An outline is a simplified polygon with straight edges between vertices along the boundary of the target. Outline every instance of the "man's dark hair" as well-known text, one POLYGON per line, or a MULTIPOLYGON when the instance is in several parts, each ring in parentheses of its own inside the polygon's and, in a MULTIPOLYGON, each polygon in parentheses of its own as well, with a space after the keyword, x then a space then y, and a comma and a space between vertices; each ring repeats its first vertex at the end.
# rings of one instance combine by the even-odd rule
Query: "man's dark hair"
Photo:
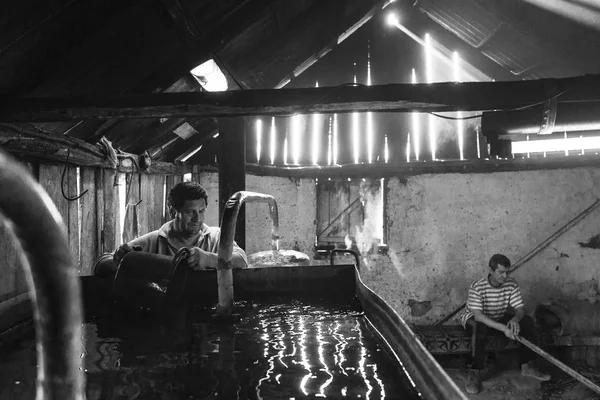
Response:
POLYGON ((490 259, 489 263, 489 267, 493 270, 495 271, 497 269, 498 265, 501 265, 508 269, 511 265, 511 263, 509 259, 505 255, 499 254, 494 254, 490 259))
POLYGON ((169 191, 168 202, 169 206, 172 206, 175 210, 180 211, 181 208, 187 200, 195 200, 204 199, 208 206, 208 196, 206 191, 201 185, 196 182, 187 181, 189 182, 182 182, 178 183, 169 191))

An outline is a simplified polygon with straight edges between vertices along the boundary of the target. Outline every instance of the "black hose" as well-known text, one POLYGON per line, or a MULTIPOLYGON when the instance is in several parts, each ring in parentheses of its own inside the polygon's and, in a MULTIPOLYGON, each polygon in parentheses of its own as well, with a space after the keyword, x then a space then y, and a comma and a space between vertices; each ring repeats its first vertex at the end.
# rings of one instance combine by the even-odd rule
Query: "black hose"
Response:
POLYGON ((0 213, 6 218, 9 231, 14 235, 16 246, 21 250, 20 257, 31 293, 34 310, 36 332, 37 364, 37 400, 45 400, 84 399, 85 381, 82 365, 82 327, 83 317, 80 287, 77 270, 69 245, 65 226, 55 205, 40 185, 33 179, 29 173, 12 158, 0 150, 0 213))

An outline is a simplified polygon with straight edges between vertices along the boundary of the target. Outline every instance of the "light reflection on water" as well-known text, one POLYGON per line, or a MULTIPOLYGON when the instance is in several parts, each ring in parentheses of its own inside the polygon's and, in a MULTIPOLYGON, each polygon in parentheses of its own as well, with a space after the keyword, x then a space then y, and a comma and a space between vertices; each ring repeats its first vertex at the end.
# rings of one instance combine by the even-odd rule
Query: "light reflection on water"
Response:
MULTIPOLYGON (((214 398, 237 399, 341 398, 418 398, 415 392, 397 364, 373 337, 356 305, 317 305, 307 302, 287 300, 287 303, 238 303, 240 319, 234 326, 206 323, 213 311, 184 308, 155 319, 142 316, 121 316, 116 309, 91 318, 83 327, 85 350, 83 357, 87 383, 87 400, 145 399, 156 398, 161 400, 214 398)), ((22 346, 36 346, 32 336, 24 339, 22 346)))

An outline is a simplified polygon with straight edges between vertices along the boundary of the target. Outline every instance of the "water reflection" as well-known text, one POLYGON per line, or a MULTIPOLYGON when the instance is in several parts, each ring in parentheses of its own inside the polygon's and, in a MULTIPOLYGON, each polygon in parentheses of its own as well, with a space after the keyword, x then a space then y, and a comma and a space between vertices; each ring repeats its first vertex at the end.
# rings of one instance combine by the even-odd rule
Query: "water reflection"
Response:
POLYGON ((183 307, 159 318, 135 317, 118 320, 104 316, 84 325, 85 363, 88 384, 87 399, 182 399, 197 398, 258 399, 315 397, 328 398, 346 396, 350 398, 385 398, 386 393, 402 394, 402 398, 413 398, 414 394, 399 373, 398 366, 382 349, 366 327, 363 316, 356 306, 341 308, 293 301, 285 303, 239 303, 240 321, 233 326, 209 323, 211 310, 200 310, 183 307))

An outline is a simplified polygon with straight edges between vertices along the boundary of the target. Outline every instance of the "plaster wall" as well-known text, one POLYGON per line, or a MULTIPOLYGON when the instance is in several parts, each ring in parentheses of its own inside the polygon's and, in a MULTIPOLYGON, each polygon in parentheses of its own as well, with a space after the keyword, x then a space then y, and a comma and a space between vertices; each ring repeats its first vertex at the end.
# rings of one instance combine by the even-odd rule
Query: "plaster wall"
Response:
MULTIPOLYGON (((437 321, 464 303, 470 282, 487 275, 489 258, 495 253, 502 253, 508 256, 513 264, 592 204, 600 194, 600 169, 594 168, 565 169, 481 174, 446 174, 413 176, 405 179, 393 178, 388 182, 388 255, 370 255, 365 261, 363 277, 368 284, 397 310, 406 321, 421 324, 429 324, 437 321)), ((600 275, 600 249, 583 248, 579 244, 600 233, 600 210, 596 210, 524 265, 513 275, 520 284, 529 313, 539 304, 552 298, 573 298, 588 284, 597 285, 600 275)), ((449 322, 458 323, 459 315, 449 322)))
MULTIPOLYGON (((272 195, 276 199, 279 213, 279 232, 280 238, 279 245, 280 249, 293 249, 304 253, 312 258, 314 251, 314 245, 316 229, 316 186, 313 179, 294 179, 278 177, 267 177, 246 175, 246 190, 272 195)), ((271 249, 271 221, 268 207, 266 203, 248 203, 246 207, 246 253, 250 254, 271 249)), ((205 172, 198 175, 198 181, 208 191, 209 199, 209 205, 205 220, 207 224, 215 226, 220 225, 220 217, 218 213, 218 172, 205 172)))

